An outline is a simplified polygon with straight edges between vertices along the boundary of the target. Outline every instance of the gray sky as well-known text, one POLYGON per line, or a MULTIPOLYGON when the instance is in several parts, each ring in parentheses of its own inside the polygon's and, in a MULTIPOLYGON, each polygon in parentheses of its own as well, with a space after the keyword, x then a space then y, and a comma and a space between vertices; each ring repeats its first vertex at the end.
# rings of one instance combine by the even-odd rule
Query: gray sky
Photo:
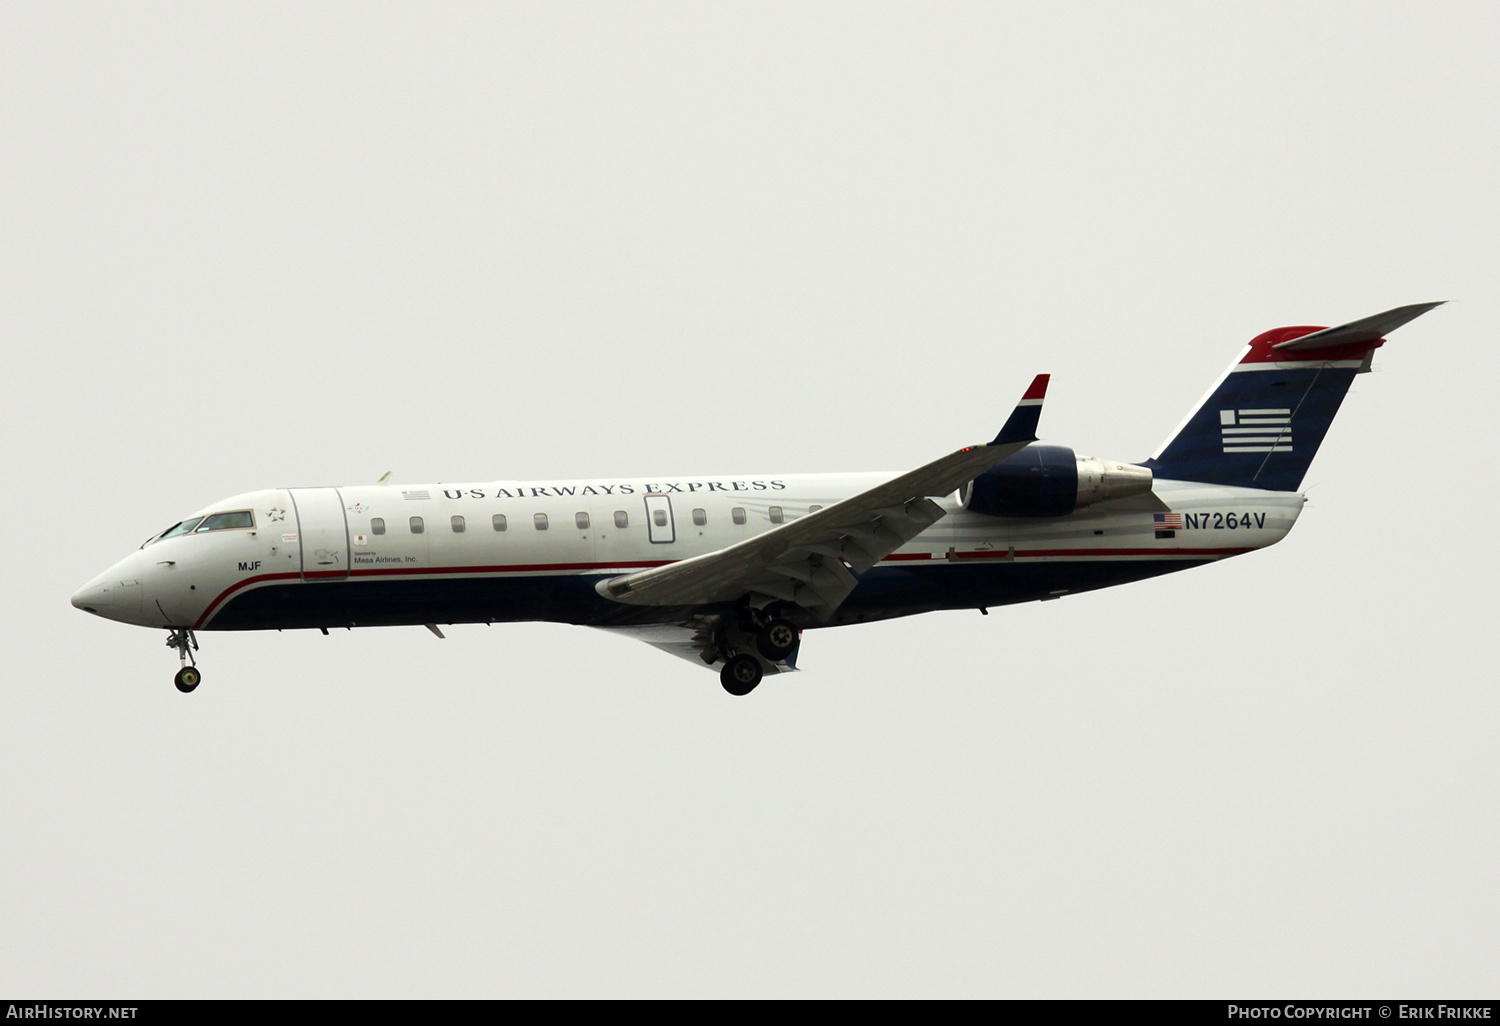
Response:
POLYGON ((8 569, 0 614, 0 992, 46 996, 1487 996, 1500 984, 1500 884, 1494 436, 1500 15, 1491 3, 1149 4, 65 4, 0 5, 0 322, 8 569), (1042 434, 1093 456, 1147 456, 1250 336, 1282 324, 1330 324, 1434 298, 1453 302, 1396 333, 1352 393, 1309 475, 1312 503, 1283 545, 1209 568, 1062 601, 809 634, 798 673, 731 700, 712 675, 628 641, 555 624, 475 627, 203 636, 204 686, 182 697, 161 634, 90 618, 67 604, 77 586, 191 509, 257 487, 334 483, 761 471, 902 470, 992 434, 1034 372, 1054 374, 1042 434))

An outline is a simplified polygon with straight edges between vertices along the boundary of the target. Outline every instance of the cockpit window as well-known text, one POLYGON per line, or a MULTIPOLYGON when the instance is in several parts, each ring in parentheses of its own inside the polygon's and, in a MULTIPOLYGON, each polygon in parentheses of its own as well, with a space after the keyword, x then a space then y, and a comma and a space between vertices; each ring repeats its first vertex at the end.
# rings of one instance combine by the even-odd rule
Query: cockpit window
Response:
POLYGON ((196 529, 199 533, 210 531, 229 529, 246 529, 255 527, 252 513, 248 511, 231 512, 214 514, 204 518, 201 524, 196 529))
POLYGON ((161 534, 158 538, 166 538, 192 532, 199 524, 204 519, 200 517, 190 519, 179 523, 161 534))

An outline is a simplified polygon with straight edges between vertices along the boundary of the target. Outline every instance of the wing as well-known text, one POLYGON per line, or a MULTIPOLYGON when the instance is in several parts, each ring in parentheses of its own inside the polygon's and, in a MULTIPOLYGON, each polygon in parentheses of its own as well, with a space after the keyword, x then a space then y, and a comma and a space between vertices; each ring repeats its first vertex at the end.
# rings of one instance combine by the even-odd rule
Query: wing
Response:
POLYGON ((1049 375, 1038 375, 996 438, 990 444, 967 447, 826 508, 729 547, 664 566, 600 581, 596 589, 605 597, 625 604, 688 606, 736 601, 748 595, 756 606, 778 599, 800 605, 826 621, 854 588, 858 576, 943 517, 946 511, 929 497, 948 495, 1034 440, 1049 375))

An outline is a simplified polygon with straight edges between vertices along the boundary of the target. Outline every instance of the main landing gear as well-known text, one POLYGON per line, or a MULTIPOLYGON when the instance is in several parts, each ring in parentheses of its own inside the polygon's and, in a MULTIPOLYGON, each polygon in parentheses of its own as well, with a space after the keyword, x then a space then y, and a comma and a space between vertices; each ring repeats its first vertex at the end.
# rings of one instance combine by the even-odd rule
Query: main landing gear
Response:
POLYGON ((718 652, 736 652, 727 658, 721 671, 721 684, 730 695, 746 696, 757 687, 763 678, 766 663, 775 664, 784 662, 796 652, 800 642, 800 633, 794 624, 783 618, 760 619, 758 615, 755 620, 729 626, 718 638, 718 652), (754 652, 745 650, 753 645, 754 652))
POLYGON ((728 659, 721 672, 721 684, 729 694, 737 696, 747 695, 762 681, 763 670, 759 661, 755 656, 748 653, 740 653, 728 659))
POLYGON ((183 666, 174 677, 174 683, 178 690, 184 693, 192 692, 199 684, 202 678, 201 672, 197 668, 192 654, 199 646, 191 629, 170 629, 166 645, 177 650, 183 666))
POLYGON ((761 655, 773 662, 778 662, 784 659, 796 649, 799 641, 799 633, 793 624, 783 619, 772 619, 766 623, 756 635, 756 646, 761 655))

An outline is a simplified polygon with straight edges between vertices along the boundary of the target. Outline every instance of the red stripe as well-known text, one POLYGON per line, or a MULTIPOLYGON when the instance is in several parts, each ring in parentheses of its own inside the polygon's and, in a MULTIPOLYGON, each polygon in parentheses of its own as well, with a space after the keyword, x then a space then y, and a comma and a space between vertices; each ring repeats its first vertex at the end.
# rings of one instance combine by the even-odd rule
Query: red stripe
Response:
POLYGON ((669 565, 677 560, 660 560, 655 561, 620 561, 604 563, 567 563, 448 567, 402 567, 358 569, 351 571, 349 576, 473 574, 478 573, 502 573, 564 571, 589 571, 623 569, 643 569, 669 565))
MULTIPOLYGON (((1226 548, 1195 549, 1173 548, 1151 549, 1058 549, 1014 550, 1014 558, 1027 558, 1103 556, 1150 556, 1165 557, 1188 556, 1223 556, 1236 555, 1256 551, 1256 547, 1226 548)), ((955 552, 951 555, 957 559, 1003 559, 1012 558, 1012 552, 997 550, 955 552)))

